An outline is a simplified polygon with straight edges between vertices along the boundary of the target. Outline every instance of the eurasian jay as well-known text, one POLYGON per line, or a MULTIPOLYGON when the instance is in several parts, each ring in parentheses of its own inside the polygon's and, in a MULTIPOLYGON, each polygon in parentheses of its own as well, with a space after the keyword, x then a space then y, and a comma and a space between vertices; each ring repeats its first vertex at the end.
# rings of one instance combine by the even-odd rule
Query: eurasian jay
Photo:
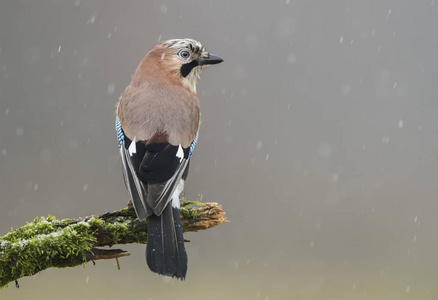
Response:
POLYGON ((116 127, 123 169, 124 180, 138 218, 142 221, 148 219, 148 236, 146 252, 146 260, 151 271, 183 280, 186 276, 188 262, 180 220, 179 209, 179 196, 183 189, 189 166, 190 159, 197 141, 200 122, 200 104, 196 92, 196 83, 203 68, 208 65, 217 64, 223 61, 220 57, 211 54, 197 41, 190 39, 173 39, 161 43, 152 48, 142 60, 136 70, 131 82, 120 98, 117 106, 116 127))

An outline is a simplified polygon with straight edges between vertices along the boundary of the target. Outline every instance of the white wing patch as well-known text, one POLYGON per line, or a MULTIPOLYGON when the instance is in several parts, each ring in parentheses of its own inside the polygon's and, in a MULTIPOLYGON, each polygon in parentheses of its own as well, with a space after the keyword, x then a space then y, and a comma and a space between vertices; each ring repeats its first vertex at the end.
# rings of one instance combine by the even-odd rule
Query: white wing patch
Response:
POLYGON ((136 153, 136 145, 135 136, 131 143, 128 149, 129 155, 132 156, 136 153))
POLYGON ((178 147, 178 150, 176 154, 177 157, 180 158, 180 163, 184 157, 184 152, 180 144, 178 147))

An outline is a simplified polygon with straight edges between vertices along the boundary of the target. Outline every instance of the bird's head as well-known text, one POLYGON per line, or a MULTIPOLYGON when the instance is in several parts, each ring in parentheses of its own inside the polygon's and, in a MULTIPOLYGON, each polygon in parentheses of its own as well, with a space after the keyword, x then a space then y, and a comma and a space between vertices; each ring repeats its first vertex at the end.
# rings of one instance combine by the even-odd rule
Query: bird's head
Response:
POLYGON ((196 93, 196 83, 203 68, 208 65, 217 64, 223 61, 220 57, 209 53, 201 43, 192 39, 171 39, 163 42, 152 48, 141 63, 143 71, 148 73, 156 78, 159 73, 170 81, 180 83, 194 93, 196 93))

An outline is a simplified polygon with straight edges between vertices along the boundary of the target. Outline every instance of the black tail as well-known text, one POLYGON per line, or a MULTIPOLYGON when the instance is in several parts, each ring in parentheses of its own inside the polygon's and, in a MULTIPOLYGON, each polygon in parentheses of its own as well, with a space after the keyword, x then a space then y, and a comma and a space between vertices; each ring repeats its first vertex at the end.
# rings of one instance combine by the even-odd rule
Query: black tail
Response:
POLYGON ((171 203, 169 203, 160 216, 153 215, 148 218, 148 236, 146 252, 146 257, 147 263, 151 271, 163 275, 173 277, 184 280, 186 276, 188 260, 184 244, 184 240, 180 220, 179 209, 171 207, 171 203))

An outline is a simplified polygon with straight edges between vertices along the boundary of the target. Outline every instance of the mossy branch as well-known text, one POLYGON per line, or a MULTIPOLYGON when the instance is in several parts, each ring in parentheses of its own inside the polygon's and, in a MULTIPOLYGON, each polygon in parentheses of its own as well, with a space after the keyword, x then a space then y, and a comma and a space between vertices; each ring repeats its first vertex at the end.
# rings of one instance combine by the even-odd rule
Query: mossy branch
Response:
MULTIPOLYGON (((0 288, 6 286, 11 282, 25 276, 31 276, 47 268, 54 267, 62 268, 78 266, 90 261, 117 258, 129 255, 128 252, 118 249, 99 249, 95 247, 110 246, 117 244, 140 243, 144 245, 147 241, 147 221, 141 222, 136 218, 135 210, 131 206, 112 213, 107 213, 97 216, 81 218, 77 220, 71 219, 58 220, 52 216, 38 218, 22 227, 11 231, 0 239, 0 288)), ((211 228, 227 221, 224 212, 217 203, 184 202, 181 206, 181 219, 183 232, 191 232, 211 228)))

